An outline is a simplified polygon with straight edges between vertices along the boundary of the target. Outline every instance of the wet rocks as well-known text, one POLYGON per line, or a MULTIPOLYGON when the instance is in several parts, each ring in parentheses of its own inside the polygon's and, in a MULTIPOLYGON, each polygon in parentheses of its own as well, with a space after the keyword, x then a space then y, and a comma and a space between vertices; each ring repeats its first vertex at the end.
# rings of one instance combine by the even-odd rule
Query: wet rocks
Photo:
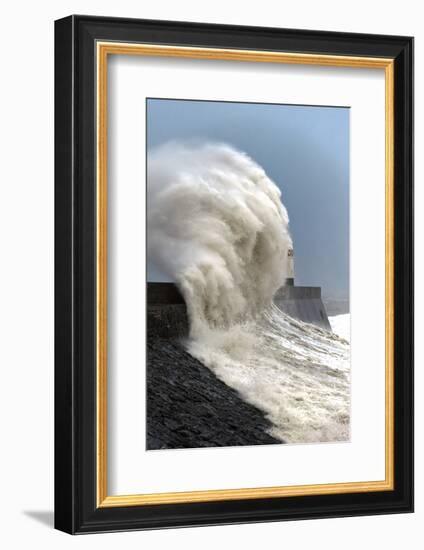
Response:
POLYGON ((266 430, 272 426, 260 410, 243 401, 237 393, 222 382, 205 366, 187 353, 177 339, 149 335, 147 346, 147 449, 188 448, 269 444, 282 443, 269 435, 266 430))

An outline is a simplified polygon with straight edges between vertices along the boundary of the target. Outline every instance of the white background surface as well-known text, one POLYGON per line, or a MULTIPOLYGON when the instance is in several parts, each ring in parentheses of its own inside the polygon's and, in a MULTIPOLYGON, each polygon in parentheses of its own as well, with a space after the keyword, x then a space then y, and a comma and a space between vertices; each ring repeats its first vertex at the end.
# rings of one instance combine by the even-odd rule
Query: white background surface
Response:
POLYGON ((385 434, 384 380, 385 364, 385 91, 384 70, 366 70, 218 61, 189 60, 120 56, 109 61, 109 236, 109 322, 108 403, 109 495, 126 494, 334 483, 339 482, 385 480, 384 438, 385 434), (350 106, 350 270, 352 325, 352 417, 350 442, 307 445, 290 445, 176 450, 145 452, 145 285, 145 97, 166 97, 310 104, 350 106))
MULTIPOLYGON (((376 548, 422 548, 424 511, 424 478, 421 467, 424 457, 424 406, 420 390, 423 386, 423 285, 416 284, 416 331, 417 337, 416 368, 416 463, 416 514, 410 515, 353 518, 254 525, 73 537, 51 530, 51 514, 53 503, 53 419, 53 19, 74 13, 170 19, 361 32, 416 35, 416 119, 418 123, 416 129, 416 201, 418 212, 424 198, 421 183, 424 175, 421 151, 424 147, 422 117, 424 38, 423 17, 419 2, 373 2, 359 0, 348 5, 334 1, 281 3, 265 0, 259 3, 216 1, 212 2, 158 0, 153 3, 100 0, 68 2, 17 2, 3 6, 0 122, 2 159, 0 165, 0 363, 2 378, 0 389, 1 448, 0 489, 0 541, 5 548, 116 548, 216 548, 272 546, 291 548, 337 549, 376 548)), ((424 216, 416 216, 416 281, 424 280, 424 216)))

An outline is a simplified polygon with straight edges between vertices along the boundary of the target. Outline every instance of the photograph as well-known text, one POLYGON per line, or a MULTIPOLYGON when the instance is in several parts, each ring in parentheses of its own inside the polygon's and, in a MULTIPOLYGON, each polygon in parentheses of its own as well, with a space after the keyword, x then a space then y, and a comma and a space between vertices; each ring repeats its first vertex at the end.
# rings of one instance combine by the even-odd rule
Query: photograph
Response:
POLYGON ((187 99, 146 98, 147 351, 146 450, 268 445, 313 444, 350 441, 351 412, 349 270, 349 242, 350 110, 348 106, 297 105, 187 99))
POLYGON ((73 534, 126 531, 404 513, 413 511, 413 36, 381 35, 371 22, 367 34, 306 28, 300 22, 292 28, 174 20, 70 14, 55 21, 55 149, 55 272, 54 483, 55 529, 73 534))

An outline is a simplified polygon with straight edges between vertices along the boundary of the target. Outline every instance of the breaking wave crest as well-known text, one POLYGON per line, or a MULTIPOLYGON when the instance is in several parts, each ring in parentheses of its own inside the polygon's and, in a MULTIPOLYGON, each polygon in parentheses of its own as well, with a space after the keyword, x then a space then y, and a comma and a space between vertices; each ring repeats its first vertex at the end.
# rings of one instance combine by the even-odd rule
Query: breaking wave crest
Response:
POLYGON ((288 250, 292 246, 287 212, 282 202, 280 190, 267 176, 262 168, 246 155, 225 144, 170 142, 150 152, 148 158, 148 256, 177 283, 186 301, 190 322, 190 335, 186 343, 188 351, 208 367, 225 383, 238 391, 242 398, 264 411, 272 424, 271 435, 287 442, 343 441, 349 438, 350 399, 349 366, 349 344, 332 333, 293 319, 281 312, 272 302, 274 294, 286 279, 288 250))

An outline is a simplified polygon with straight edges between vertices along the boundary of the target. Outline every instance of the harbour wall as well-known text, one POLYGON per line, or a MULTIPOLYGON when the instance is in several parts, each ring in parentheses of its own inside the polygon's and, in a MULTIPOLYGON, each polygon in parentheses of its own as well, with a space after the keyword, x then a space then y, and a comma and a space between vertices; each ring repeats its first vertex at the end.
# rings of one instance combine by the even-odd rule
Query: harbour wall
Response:
MULTIPOLYGON (((184 300, 175 284, 171 283, 148 282, 147 287, 148 319, 148 331, 156 335, 167 336, 186 336, 188 332, 188 319, 184 300)), ((306 322, 327 330, 331 330, 330 325, 324 304, 322 300, 320 287, 308 287, 287 285, 280 288, 274 298, 275 304, 285 313, 296 319, 306 322)))
POLYGON ((291 286, 283 286, 277 292, 274 297, 275 304, 285 313, 294 318, 313 325, 318 326, 327 330, 331 329, 327 314, 321 295, 321 287, 291 286))

